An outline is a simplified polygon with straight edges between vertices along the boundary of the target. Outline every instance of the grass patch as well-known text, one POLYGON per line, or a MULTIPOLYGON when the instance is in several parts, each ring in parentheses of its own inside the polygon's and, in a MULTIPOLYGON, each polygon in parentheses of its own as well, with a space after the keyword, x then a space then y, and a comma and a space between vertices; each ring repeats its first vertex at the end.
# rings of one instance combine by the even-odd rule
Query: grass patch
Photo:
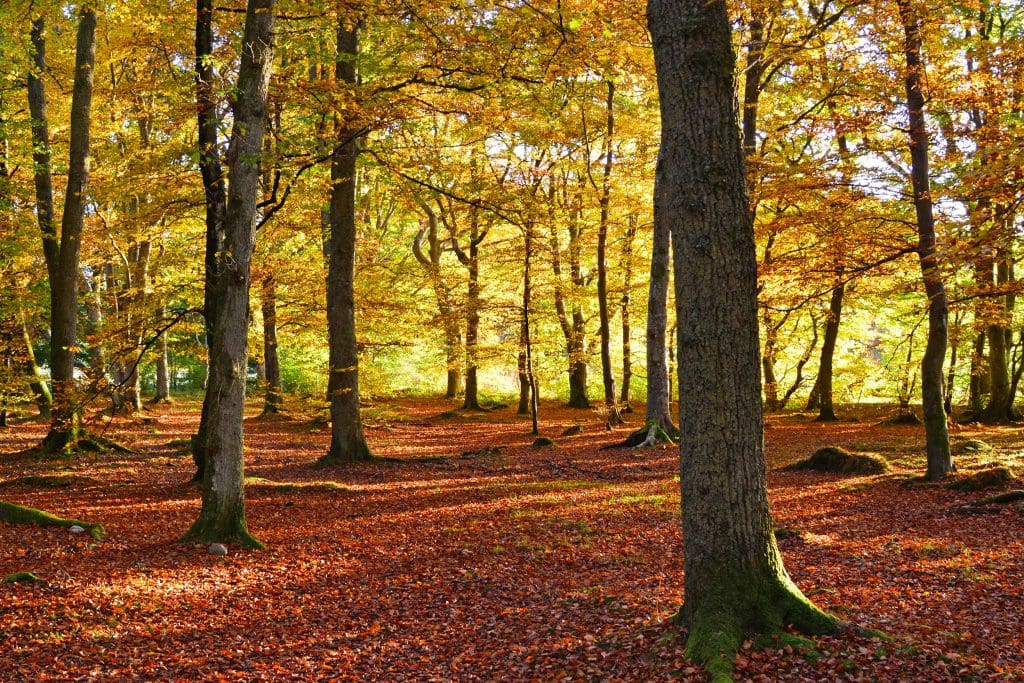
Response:
POLYGON ((103 538, 105 531, 102 525, 71 519, 62 518, 42 510, 0 501, 0 521, 14 524, 35 525, 44 527, 51 526, 58 526, 68 528, 75 526, 79 526, 85 529, 96 540, 103 538))
POLYGON ((669 496, 662 494, 628 494, 611 499, 609 502, 614 505, 649 505, 657 507, 666 503, 669 496))
POLYGON ((953 455, 976 454, 984 454, 991 453, 993 449, 991 445, 979 439, 969 439, 961 441, 955 441, 952 445, 953 455))
POLYGON ((785 470, 805 470, 846 474, 858 474, 862 475, 881 474, 890 471, 890 467, 887 461, 878 456, 863 454, 853 453, 839 447, 827 447, 818 450, 813 455, 806 459, 784 467, 785 470))

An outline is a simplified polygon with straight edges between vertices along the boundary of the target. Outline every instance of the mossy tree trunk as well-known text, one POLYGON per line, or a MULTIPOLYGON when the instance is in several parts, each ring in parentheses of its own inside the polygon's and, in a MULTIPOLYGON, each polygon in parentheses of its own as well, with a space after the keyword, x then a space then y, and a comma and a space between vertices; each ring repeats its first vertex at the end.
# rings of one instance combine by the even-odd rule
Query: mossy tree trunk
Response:
MULTIPOLYGON (((337 142, 331 165, 332 183, 329 212, 330 235, 328 245, 327 313, 330 364, 328 386, 332 432, 329 450, 319 461, 323 464, 334 464, 370 460, 372 456, 363 431, 360 412, 358 378, 358 355, 354 298, 354 282, 356 235, 356 180, 358 145, 357 133, 344 122, 337 122, 337 142)), ((351 17, 339 16, 338 21, 336 79, 353 87, 357 86, 358 24, 351 17)))
POLYGON ((243 419, 248 351, 247 340, 252 255, 255 247, 255 221, 263 137, 266 126, 267 95, 273 62, 275 36, 274 0, 249 0, 246 13, 242 55, 233 110, 233 126, 229 151, 229 180, 222 249, 219 253, 215 275, 214 316, 217 322, 210 349, 210 372, 207 390, 217 401, 210 409, 203 481, 202 507, 198 518, 186 534, 186 539, 237 543, 249 547, 261 547, 261 543, 248 533, 244 507, 243 419))
POLYGON ((774 539, 766 489, 758 337, 757 272, 752 221, 748 207, 733 88, 734 58, 725 3, 700 0, 649 0, 648 17, 653 39, 662 118, 661 167, 655 196, 656 214, 670 226, 675 260, 676 306, 678 325, 680 403, 687 406, 680 417, 681 479, 685 564, 685 601, 681 615, 689 628, 688 655, 704 664, 716 679, 728 680, 732 658, 750 633, 772 633, 787 624, 809 633, 833 632, 839 623, 806 600, 788 577, 774 539))
POLYGON ((69 162, 59 244, 53 228, 53 201, 45 91, 42 79, 45 73, 45 26, 42 19, 34 20, 31 35, 34 52, 35 67, 28 81, 33 137, 37 202, 37 217, 41 229, 50 283, 51 341, 51 375, 53 387, 53 404, 50 429, 42 444, 43 451, 58 452, 74 448, 79 436, 80 418, 80 401, 75 390, 74 365, 77 336, 78 294, 80 250, 89 175, 90 128, 97 15, 95 10, 86 5, 79 13, 70 123, 69 162))
POLYGON ((927 465, 926 478, 931 481, 943 480, 954 468, 949 443, 947 419, 944 407, 943 384, 944 378, 943 367, 948 336, 948 304, 937 252, 928 165, 928 140, 924 112, 924 98, 921 86, 922 73, 920 20, 908 0, 897 0, 904 31, 906 67, 905 82, 910 132, 911 176, 918 232, 918 252, 923 281, 928 303, 928 330, 926 348, 921 367, 922 399, 926 437, 927 465))
MULTIPOLYGON (((203 310, 207 348, 209 353, 216 325, 214 300, 217 254, 220 250, 226 210, 226 189, 218 147, 218 130, 220 123, 217 99, 214 88, 217 78, 213 56, 213 0, 196 0, 195 75, 198 130, 199 163, 204 191, 205 207, 204 303, 203 310)), ((210 414, 215 398, 210 394, 207 380, 197 433, 192 437, 192 454, 196 469, 192 481, 201 481, 204 475, 210 414)))

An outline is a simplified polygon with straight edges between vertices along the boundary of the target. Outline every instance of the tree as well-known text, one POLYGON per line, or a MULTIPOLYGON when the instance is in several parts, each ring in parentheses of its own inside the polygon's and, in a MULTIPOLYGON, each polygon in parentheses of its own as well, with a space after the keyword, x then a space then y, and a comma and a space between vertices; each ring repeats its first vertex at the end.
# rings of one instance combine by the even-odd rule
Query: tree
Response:
MULTIPOLYGON (((211 346, 216 326, 214 294, 218 254, 225 222, 226 202, 225 186, 218 144, 218 129, 220 122, 214 88, 215 70, 214 66, 213 7, 213 0, 196 0, 195 75, 198 128, 199 164, 204 192, 205 216, 204 290, 203 311, 207 349, 211 346)), ((202 481, 204 476, 210 415, 214 398, 207 389, 204 396, 199 426, 192 440, 191 449, 196 469, 192 481, 202 481)))
POLYGON ((214 317, 216 324, 210 348, 210 368, 207 390, 217 401, 210 407, 204 466, 202 507, 198 518, 184 537, 204 541, 236 542, 253 548, 263 545, 248 533, 244 509, 243 417, 248 351, 248 336, 251 260, 255 244, 255 223, 263 139, 267 118, 267 99, 275 45, 274 0, 248 0, 237 87, 233 107, 233 126, 228 155, 229 177, 223 239, 214 274, 214 317))
POLYGON ((918 253, 924 286, 928 302, 928 328, 926 348, 921 367, 922 399, 926 437, 927 463, 926 477, 930 482, 944 479, 954 468, 950 449, 943 393, 943 368, 948 336, 948 304, 937 253, 928 164, 928 139, 924 111, 924 97, 921 84, 922 74, 920 20, 909 0, 898 0, 898 6, 905 36, 904 48, 906 61, 905 84, 909 122, 911 163, 911 177, 918 234, 918 253))
MULTIPOLYGON (((332 432, 330 449, 319 461, 323 464, 345 463, 371 459, 372 455, 363 432, 359 403, 358 367, 359 361, 356 333, 354 280, 356 240, 356 208, 357 164, 359 129, 345 121, 336 121, 336 139, 331 161, 331 184, 329 214, 330 234, 328 242, 327 313, 329 344, 329 375, 328 390, 332 432)), ((338 19, 335 76, 338 82, 350 89, 349 95, 353 96, 358 82, 356 61, 358 56, 360 21, 357 17, 340 15, 338 19)))
POLYGON ((79 401, 75 394, 74 367, 77 336, 79 265, 89 170, 90 131, 95 47, 96 11, 87 6, 81 10, 77 35, 70 127, 71 135, 67 184, 59 240, 54 227, 50 150, 45 89, 42 79, 46 72, 45 49, 45 22, 41 17, 33 21, 31 36, 34 52, 35 69, 28 78, 28 95, 32 124, 38 221, 43 239, 43 248, 50 282, 51 374, 53 389, 53 406, 50 429, 41 446, 45 452, 59 452, 75 449, 79 438, 80 416, 79 401))
MULTIPOLYGON (((648 421, 657 420, 663 430, 671 435, 676 429, 672 418, 670 398, 671 385, 669 371, 667 346, 668 324, 668 298, 671 263, 671 236, 668 221, 660 214, 659 203, 655 200, 651 260, 649 282, 646 337, 647 394, 646 401, 646 417, 648 421)), ((655 193, 657 198, 662 176, 663 161, 659 155, 655 186, 655 193)))
POLYGON ((700 0, 649 0, 648 18, 653 40, 663 128, 655 214, 668 225, 672 236, 678 326, 680 403, 688 406, 680 415, 681 482, 685 565, 685 600, 681 616, 689 627, 688 656, 705 664, 715 679, 728 680, 732 658, 748 633, 771 633, 789 624, 806 633, 835 632, 839 622, 810 603, 787 576, 773 533, 766 492, 759 362, 756 260, 734 99, 734 57, 725 3, 700 0))

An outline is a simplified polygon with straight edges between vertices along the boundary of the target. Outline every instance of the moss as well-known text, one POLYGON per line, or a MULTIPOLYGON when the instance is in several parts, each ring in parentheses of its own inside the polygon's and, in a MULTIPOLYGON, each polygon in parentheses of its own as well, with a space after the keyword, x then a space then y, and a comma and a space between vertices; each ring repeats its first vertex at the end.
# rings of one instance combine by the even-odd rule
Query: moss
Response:
POLYGON ((88 476, 66 473, 62 474, 50 474, 28 475, 7 480, 0 483, 0 487, 19 486, 28 486, 40 488, 68 488, 74 486, 99 484, 98 480, 88 476))
POLYGON ((561 432, 561 436, 564 437, 579 435, 584 433, 584 428, 580 425, 573 425, 566 428, 561 432))
POLYGON ((781 528, 775 528, 774 533, 776 540, 798 539, 802 539, 802 533, 797 530, 779 527, 781 528))
POLYGON ((182 538, 181 542, 189 542, 234 544, 241 547, 261 550, 267 548, 264 544, 249 533, 244 515, 225 520, 216 518, 201 512, 199 517, 182 538))
POLYGON ((723 573, 714 577, 711 585, 705 586, 698 613, 685 613, 690 628, 686 651, 687 657, 705 666, 713 681, 731 681, 734 659, 747 635, 755 635, 770 638, 782 635, 782 626, 790 626, 807 635, 822 635, 838 632, 841 623, 837 618, 820 610, 804 596, 785 574, 764 576, 759 580, 747 573, 733 576, 723 573))
POLYGON ((991 445, 979 439, 968 439, 963 441, 958 441, 953 444, 953 452, 956 455, 971 454, 985 454, 990 453, 993 449, 991 445))
POLYGON ((46 581, 33 573, 23 571, 21 572, 15 572, 4 577, 3 583, 7 584, 20 583, 46 583, 46 581))
POLYGON ((532 444, 532 448, 554 447, 558 445, 549 437, 541 436, 536 438, 532 444))
POLYGON ((945 486, 955 491, 970 492, 993 488, 1005 488, 1009 481, 1015 478, 1015 473, 1007 467, 1000 466, 975 472, 969 476, 950 482, 945 486))
POLYGON ((974 502, 973 505, 982 505, 1005 504, 1016 502, 1024 500, 1024 490, 1016 490, 987 497, 974 502))
POLYGON ((346 491, 351 491, 350 487, 340 483, 328 480, 292 482, 288 481, 275 481, 259 477, 245 477, 245 486, 264 488, 284 492, 294 492, 305 490, 346 491))
POLYGON ((890 469, 889 463, 880 457, 863 454, 852 453, 840 447, 828 447, 817 450, 810 458, 794 463, 783 468, 787 470, 806 470, 847 474, 859 474, 866 475, 887 473, 890 469))
POLYGON ((0 501, 0 521, 15 524, 45 526, 58 526, 68 528, 75 526, 79 526, 87 530, 91 536, 97 540, 103 538, 105 531, 102 525, 71 519, 62 518, 42 510, 0 501))

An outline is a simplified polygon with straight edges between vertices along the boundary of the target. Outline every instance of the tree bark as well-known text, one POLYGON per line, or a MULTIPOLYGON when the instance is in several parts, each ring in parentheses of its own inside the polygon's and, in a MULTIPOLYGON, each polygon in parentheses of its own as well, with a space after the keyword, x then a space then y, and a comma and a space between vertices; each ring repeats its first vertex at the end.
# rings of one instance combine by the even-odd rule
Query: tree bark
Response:
POLYGON ((529 411, 531 416, 532 434, 539 435, 537 385, 534 371, 530 322, 531 292, 531 266, 533 246, 532 225, 527 225, 524 231, 524 263, 522 313, 522 330, 524 354, 524 368, 529 390, 529 411))
MULTIPOLYGON (((337 142, 331 162, 331 187, 329 218, 330 227, 327 294, 327 314, 330 364, 328 386, 332 432, 330 450, 318 461, 323 464, 347 463, 371 459, 372 455, 363 432, 359 403, 358 374, 358 354, 354 298, 354 284, 356 233, 356 205, 358 140, 354 130, 339 122, 337 126, 337 142)), ((353 87, 357 85, 356 59, 358 54, 359 24, 339 16, 337 31, 337 58, 335 72, 337 80, 353 87)))
POLYGON ((821 351, 819 367, 814 389, 816 394, 819 413, 817 421, 834 421, 838 419, 835 413, 833 403, 833 367, 834 353, 837 341, 842 310, 842 305, 845 292, 845 282, 839 282, 832 290, 828 315, 825 324, 823 344, 821 351))
POLYGON ((632 357, 630 304, 631 304, 633 244, 636 234, 636 217, 631 215, 624 239, 622 251, 623 286, 622 296, 620 302, 620 313, 622 329, 622 348, 623 370, 619 401, 629 409, 632 375, 632 357))
POLYGON ((445 398, 454 399, 460 393, 462 373, 460 359, 462 351, 462 341, 450 284, 443 278, 442 259, 445 249, 445 240, 440 236, 438 214, 425 200, 419 204, 427 216, 427 225, 418 232, 413 241, 413 253, 426 271, 436 298, 441 326, 444 332, 446 366, 446 389, 445 398), (427 246, 427 252, 422 248, 425 241, 427 246))
POLYGON ((25 369, 29 377, 29 383, 40 417, 46 419, 51 418, 52 396, 43 374, 36 361, 34 349, 23 311, 19 311, 22 335, 26 351, 25 360, 25 369))
POLYGON ((283 404, 280 364, 278 352, 277 327, 277 310, 276 281, 272 274, 263 278, 261 285, 261 307, 263 319, 264 347, 264 371, 266 386, 263 414, 275 414, 281 412, 283 404))
POLYGON ((470 229, 468 253, 464 262, 468 272, 466 315, 466 357, 464 410, 481 410, 478 395, 479 335, 481 296, 481 288, 479 278, 479 248, 488 230, 481 231, 479 221, 479 209, 473 206, 470 217, 470 229))
POLYGON ((947 423, 943 397, 943 367, 948 336, 948 304, 938 258, 928 170, 928 141, 924 113, 924 98, 921 86, 922 74, 920 20, 911 7, 910 0, 897 0, 904 31, 906 65, 905 86, 909 116, 911 163, 911 175, 918 232, 918 253, 925 291, 928 301, 928 316, 929 322, 926 348, 921 368, 922 388, 922 403, 926 436, 927 464, 926 480, 933 481, 944 479, 954 468, 950 450, 947 423))
POLYGON ((687 655, 704 664, 715 679, 730 680, 731 660, 749 634, 776 632, 786 623, 811 634, 836 631, 838 621, 815 607, 801 594, 786 573, 774 536, 766 491, 758 336, 757 272, 752 221, 748 206, 733 86, 734 58, 725 3, 700 0, 649 0, 648 17, 653 40, 662 119, 661 168, 655 192, 656 215, 670 226, 674 254, 679 355, 679 402, 687 407, 680 415, 681 481, 685 567, 685 601, 681 615, 689 627, 687 655))
MULTIPOLYGON (((669 373, 667 341, 668 323, 668 295, 670 278, 671 240, 670 226, 665 217, 661 215, 659 205, 655 201, 648 297, 646 341, 647 390, 646 403, 646 420, 657 420, 666 433, 673 434, 676 430, 672 415, 670 401, 671 386, 669 373)), ((663 179, 663 159, 659 156, 656 169, 655 192, 663 179)))
MULTIPOLYGON (((155 392, 151 400, 152 403, 163 403, 170 402, 170 387, 168 363, 168 355, 167 332, 164 328, 160 333, 157 345, 156 374, 155 392)), ((160 313, 160 319, 163 320, 166 316, 166 308, 161 308, 160 313)))
POLYGON ((608 296, 607 259, 607 246, 610 217, 611 174, 613 167, 613 156, 612 141, 614 134, 614 84, 610 79, 607 83, 606 114, 606 126, 604 146, 604 163, 601 187, 599 228, 597 252, 599 323, 600 349, 605 407, 613 408, 615 404, 615 386, 611 358, 610 318, 608 296))
MULTIPOLYGON (((213 0, 196 0, 195 77, 197 109, 199 165, 204 189, 205 213, 204 296, 203 311, 208 356, 216 326, 214 297, 217 266, 217 255, 220 250, 225 223, 226 203, 226 189, 222 170, 218 145, 218 130, 220 123, 215 93, 213 87, 216 76, 213 58, 213 30, 212 26, 213 0)), ((192 481, 202 481, 204 474, 210 413, 215 399, 208 390, 209 386, 207 381, 197 434, 192 437, 192 453, 196 471, 193 476, 192 481)))
MULTIPOLYGON (((76 41, 75 71, 72 94, 68 176, 55 273, 50 282, 51 335, 51 376, 53 388, 53 406, 50 430, 42 444, 43 451, 56 452, 74 448, 78 439, 80 408, 74 381, 74 365, 77 334, 79 263, 89 169, 90 130, 95 46, 96 12, 91 9, 81 9, 76 41)), ((36 60, 42 59, 44 54, 44 39, 42 35, 42 19, 33 25, 33 42, 36 46, 36 60), (36 36, 36 25, 41 33, 36 36)), ((44 250, 48 260, 53 256, 51 228, 43 228, 44 250)), ((38 91, 34 96, 30 87, 30 102, 42 93, 42 83, 37 83, 38 91)), ((37 125, 45 130, 45 94, 42 103, 43 123, 37 125)), ((48 170, 37 171, 37 190, 40 176, 49 176, 48 170)), ((45 61, 37 61, 40 71, 45 70, 45 61)), ((52 207, 52 199, 43 198, 43 203, 52 207)))
POLYGON ((222 248, 217 257, 213 311, 216 324, 210 350, 210 372, 207 392, 217 399, 209 411, 201 512, 184 538, 204 541, 232 542, 251 547, 263 547, 248 531, 244 507, 243 417, 246 382, 251 260, 255 245, 255 222, 263 138, 267 120, 267 97, 273 61, 275 40, 274 0, 248 0, 238 80, 233 107, 233 127, 228 153, 229 181, 222 248))

